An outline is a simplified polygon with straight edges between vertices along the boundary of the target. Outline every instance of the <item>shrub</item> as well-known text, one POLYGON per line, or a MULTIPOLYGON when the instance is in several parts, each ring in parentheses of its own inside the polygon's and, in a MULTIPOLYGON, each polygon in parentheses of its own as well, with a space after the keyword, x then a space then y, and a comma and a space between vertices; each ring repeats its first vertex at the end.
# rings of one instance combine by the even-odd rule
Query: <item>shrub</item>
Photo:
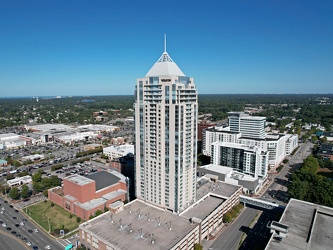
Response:
POLYGON ((97 210, 95 214, 95 216, 98 216, 102 214, 103 212, 101 210, 97 210))
MULTIPOLYGON (((44 190, 43 193, 44 196, 47 197, 48 197, 48 190, 44 190)), ((45 201, 46 201, 46 200, 45 199, 45 201)))
POLYGON ((55 165, 51 167, 51 171, 55 171, 61 169, 62 169, 63 165, 61 164, 59 165, 55 165))
POLYGON ((81 218, 79 217, 76 218, 77 223, 80 223, 81 222, 81 218))
POLYGON ((51 207, 54 207, 54 203, 52 201, 51 203, 51 207))

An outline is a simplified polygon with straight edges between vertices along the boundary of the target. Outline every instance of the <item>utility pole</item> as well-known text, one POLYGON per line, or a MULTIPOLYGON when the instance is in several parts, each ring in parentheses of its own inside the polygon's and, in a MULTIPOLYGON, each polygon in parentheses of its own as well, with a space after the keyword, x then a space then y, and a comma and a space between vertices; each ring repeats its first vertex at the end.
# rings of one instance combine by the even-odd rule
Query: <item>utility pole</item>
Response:
POLYGON ((51 230, 50 225, 50 221, 48 216, 48 220, 49 232, 49 234, 51 230))

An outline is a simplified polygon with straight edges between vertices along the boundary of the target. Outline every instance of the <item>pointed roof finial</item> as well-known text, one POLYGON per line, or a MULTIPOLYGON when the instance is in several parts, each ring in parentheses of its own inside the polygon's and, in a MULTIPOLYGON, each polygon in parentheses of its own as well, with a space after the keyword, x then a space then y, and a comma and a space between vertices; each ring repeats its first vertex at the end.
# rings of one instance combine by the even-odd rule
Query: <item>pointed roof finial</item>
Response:
POLYGON ((164 53, 166 53, 166 34, 164 34, 164 53))

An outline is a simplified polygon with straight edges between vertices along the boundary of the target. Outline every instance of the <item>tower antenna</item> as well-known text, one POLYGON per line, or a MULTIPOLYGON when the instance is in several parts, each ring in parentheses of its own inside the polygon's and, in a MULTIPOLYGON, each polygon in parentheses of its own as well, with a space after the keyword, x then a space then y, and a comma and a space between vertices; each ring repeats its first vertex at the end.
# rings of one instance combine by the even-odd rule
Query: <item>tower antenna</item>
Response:
POLYGON ((166 53, 166 34, 164 34, 164 53, 166 53))

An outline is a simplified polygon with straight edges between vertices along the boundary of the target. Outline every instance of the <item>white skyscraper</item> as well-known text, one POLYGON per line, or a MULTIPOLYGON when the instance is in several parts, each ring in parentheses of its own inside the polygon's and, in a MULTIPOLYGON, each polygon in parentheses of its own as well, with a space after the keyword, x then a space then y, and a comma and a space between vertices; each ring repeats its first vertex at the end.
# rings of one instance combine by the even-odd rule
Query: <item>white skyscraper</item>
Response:
POLYGON ((182 208, 196 199, 196 179, 197 157, 197 114, 198 110, 197 93, 193 78, 187 77, 170 57, 165 49, 162 55, 149 71, 144 78, 137 79, 135 94, 135 160, 136 194, 137 198, 141 199, 167 209, 174 212, 179 212, 182 208))

